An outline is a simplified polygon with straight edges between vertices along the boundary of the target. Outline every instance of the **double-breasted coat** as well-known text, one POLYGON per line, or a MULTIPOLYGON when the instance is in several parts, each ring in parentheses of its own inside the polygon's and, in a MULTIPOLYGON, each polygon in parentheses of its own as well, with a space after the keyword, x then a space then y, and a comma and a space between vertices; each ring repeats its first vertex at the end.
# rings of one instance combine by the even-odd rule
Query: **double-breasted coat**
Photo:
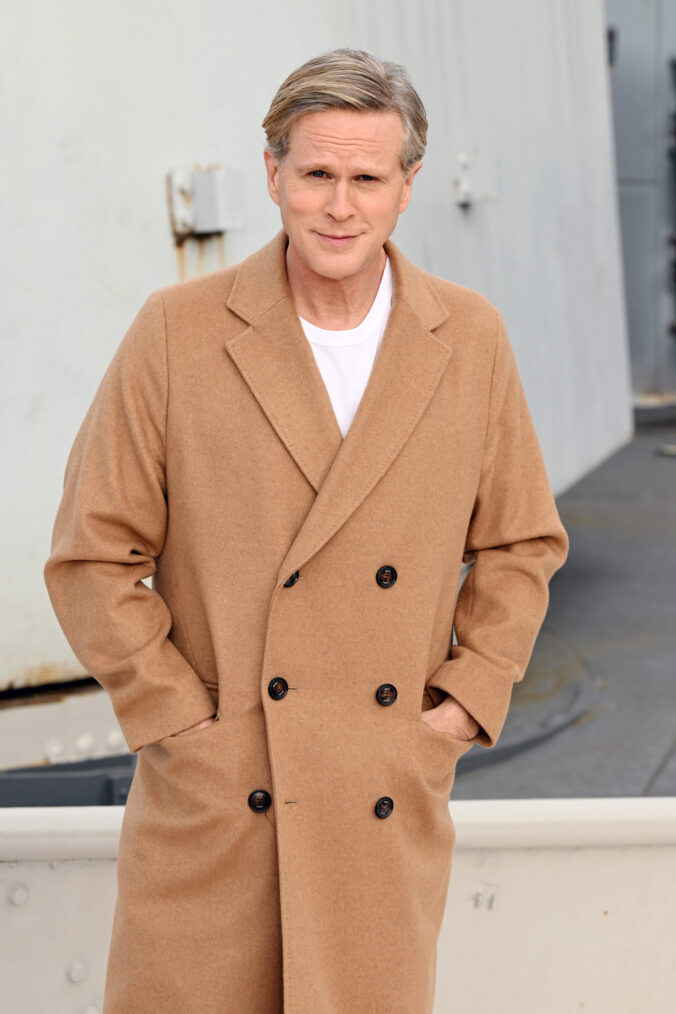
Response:
POLYGON ((455 832, 448 804, 457 760, 473 743, 430 728, 421 715, 450 692, 481 725, 475 742, 490 749, 500 735, 514 682, 522 677, 547 608, 549 579, 566 557, 568 541, 556 509, 502 315, 483 294, 419 270, 388 240, 394 283, 392 311, 365 392, 344 440, 293 304, 285 272, 284 231, 240 264, 159 289, 148 297, 114 355, 73 443, 44 576, 53 607, 75 655, 108 693, 136 765, 120 834, 117 898, 105 989, 104 1014, 429 1014, 433 1004, 437 942, 447 897, 455 832), (217 722, 183 736, 174 734, 216 713, 217 722), (462 561, 474 563, 458 593, 462 561))

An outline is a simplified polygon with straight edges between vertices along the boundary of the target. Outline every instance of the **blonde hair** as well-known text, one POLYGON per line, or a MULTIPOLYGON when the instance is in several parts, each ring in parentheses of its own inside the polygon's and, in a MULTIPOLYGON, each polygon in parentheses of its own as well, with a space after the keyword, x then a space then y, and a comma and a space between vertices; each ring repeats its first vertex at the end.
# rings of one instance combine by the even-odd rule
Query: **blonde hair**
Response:
POLYGON ((308 61, 291 73, 280 86, 273 99, 262 125, 266 133, 267 148, 281 163, 288 153, 289 132, 293 122, 306 113, 335 108, 362 110, 391 110, 398 114, 403 124, 402 171, 406 174, 423 156, 426 146, 428 125, 424 107, 403 66, 393 62, 381 60, 368 51, 340 48, 323 54, 308 61))

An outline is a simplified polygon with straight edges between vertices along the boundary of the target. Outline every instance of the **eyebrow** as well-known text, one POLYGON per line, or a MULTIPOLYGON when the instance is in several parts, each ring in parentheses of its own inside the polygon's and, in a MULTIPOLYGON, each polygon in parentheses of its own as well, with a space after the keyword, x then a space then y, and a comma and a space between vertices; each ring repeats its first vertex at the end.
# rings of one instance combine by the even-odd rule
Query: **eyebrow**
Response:
MULTIPOLYGON (((311 171, 318 171, 333 172, 332 168, 324 164, 318 162, 300 165, 297 170, 301 174, 311 171)), ((373 168, 371 169, 366 169, 362 168, 355 171, 352 175, 363 175, 382 176, 383 172, 373 168)))

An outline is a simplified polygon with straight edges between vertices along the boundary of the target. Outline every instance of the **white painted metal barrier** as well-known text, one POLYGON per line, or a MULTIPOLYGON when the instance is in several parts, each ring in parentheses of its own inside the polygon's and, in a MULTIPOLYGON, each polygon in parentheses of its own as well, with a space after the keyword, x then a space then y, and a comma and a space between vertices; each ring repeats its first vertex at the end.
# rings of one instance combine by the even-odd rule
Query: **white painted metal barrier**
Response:
MULTIPOLYGON (((676 797, 451 801, 450 807, 457 834, 446 915, 439 942, 435 1014, 554 1014, 634 1014, 670 1012, 676 1008, 676 951, 672 934, 676 919, 676 797)), ((0 913, 0 1009, 6 1014, 96 1014, 101 1011, 103 983, 116 888, 116 855, 123 807, 68 807, 0 809, 0 876, 4 898, 0 913)))
POLYGON ((450 802, 457 834, 445 921, 439 941, 435 1014, 462 1014, 475 1010, 485 1014, 670 1014, 676 1010, 676 797, 504 800, 450 802))

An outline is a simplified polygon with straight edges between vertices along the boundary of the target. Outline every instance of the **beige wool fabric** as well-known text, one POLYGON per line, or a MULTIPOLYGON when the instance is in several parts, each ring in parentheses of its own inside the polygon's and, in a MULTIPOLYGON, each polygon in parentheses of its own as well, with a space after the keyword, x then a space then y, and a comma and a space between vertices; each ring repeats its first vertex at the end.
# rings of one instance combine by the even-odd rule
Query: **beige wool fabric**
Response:
POLYGON ((457 760, 473 744, 427 726, 420 714, 452 693, 482 725, 475 742, 492 748, 503 726, 514 682, 522 677, 548 605, 548 581, 567 556, 568 541, 556 509, 502 316, 483 294, 419 270, 388 240, 395 294, 388 325, 357 414, 344 440, 293 304, 285 272, 285 232, 240 264, 151 293, 116 351, 73 443, 44 576, 53 607, 76 657, 106 690, 137 765, 124 815, 118 858, 118 893, 106 981, 104 1014, 431 1014, 437 945, 448 889, 455 832, 448 805, 457 760), (272 805, 259 813, 247 801, 255 790, 268 791, 272 805), (170 736, 218 712, 216 723, 182 737, 170 736), (396 687, 396 700, 382 704, 375 693, 383 683, 396 687), (268 684, 281 676, 289 685, 284 697, 271 697, 268 684), (458 595, 462 561, 475 561, 458 595), (384 796, 392 800, 389 815, 375 814, 384 796))

